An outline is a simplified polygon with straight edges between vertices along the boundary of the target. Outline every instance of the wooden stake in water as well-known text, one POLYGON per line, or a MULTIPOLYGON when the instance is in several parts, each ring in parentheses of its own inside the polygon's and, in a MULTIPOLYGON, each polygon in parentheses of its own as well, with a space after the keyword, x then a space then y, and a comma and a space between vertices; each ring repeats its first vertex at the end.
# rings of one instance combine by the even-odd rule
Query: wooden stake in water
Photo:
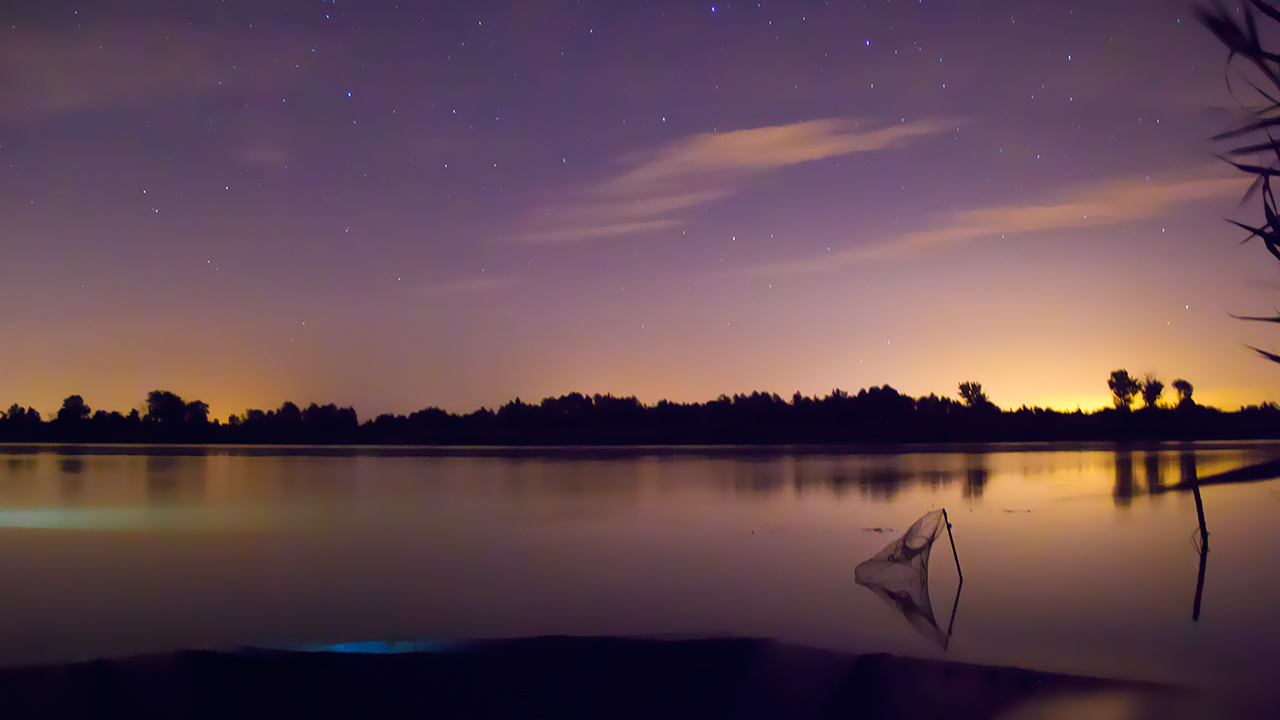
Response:
POLYGON ((958 576, 958 581, 955 598, 952 611, 948 625, 946 637, 943 648, 945 651, 951 637, 957 610, 960 593, 963 583, 963 575, 961 571, 955 546, 952 531, 951 524, 945 508, 942 509, 945 524, 947 527, 950 543, 952 548, 958 576))
POLYGON ((1202 595, 1207 563, 1208 543, 1208 535, 1199 484, 1192 486, 1198 516, 1200 531, 1200 554, 1197 584, 1193 606, 1193 622, 1198 620, 1200 615, 1202 595))
POLYGON ((942 510, 944 519, 948 532, 950 542, 953 552, 953 556, 956 566, 958 575, 961 583, 963 582, 963 577, 957 555, 953 537, 951 524, 945 508, 942 510))

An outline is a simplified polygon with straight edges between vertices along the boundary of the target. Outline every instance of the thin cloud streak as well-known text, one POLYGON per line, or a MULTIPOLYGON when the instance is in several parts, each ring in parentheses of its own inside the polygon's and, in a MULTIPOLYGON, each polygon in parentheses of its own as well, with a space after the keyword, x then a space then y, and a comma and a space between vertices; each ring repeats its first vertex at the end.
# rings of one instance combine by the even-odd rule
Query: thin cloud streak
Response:
POLYGON ((982 239, 1052 230, 1116 225, 1157 216, 1179 203, 1243 195, 1251 179, 1211 177, 1179 181, 1157 182, 1138 180, 1110 181, 1087 188, 1062 203, 1028 206, 1004 206, 957 212, 939 227, 904 234, 889 242, 796 261, 759 266, 749 270, 750 274, 823 272, 858 263, 899 261, 921 257, 937 251, 982 239))
POLYGON ((539 221, 518 239, 531 243, 565 243, 665 229, 682 224, 689 209, 732 195, 745 180, 777 168, 812 161, 896 147, 923 137, 935 135, 955 126, 954 121, 926 120, 866 130, 862 121, 847 119, 823 119, 719 133, 703 133, 667 144, 653 152, 633 154, 622 160, 630 168, 606 179, 566 203, 545 210, 539 221))
POLYGON ((631 170, 604 184, 600 194, 644 192, 656 184, 695 178, 703 175, 744 171, 760 172, 793 164, 894 147, 917 137, 936 134, 955 125, 935 120, 916 121, 870 131, 860 130, 861 122, 847 119, 823 119, 778 126, 769 126, 723 133, 706 133, 670 144, 631 170))
POLYGON ((650 217, 685 209, 717 200, 732 194, 726 189, 710 189, 663 196, 632 198, 573 207, 566 210, 564 214, 575 220, 582 219, 594 221, 624 218, 650 217))
POLYGON ((682 220, 660 219, 637 222, 608 224, 524 234, 520 239, 531 244, 566 244, 601 238, 632 234, 676 227, 682 224, 682 220))
POLYGON ((422 285, 413 289, 413 293, 420 296, 446 296, 471 295, 493 291, 507 287, 516 282, 516 278, 512 276, 496 276, 475 278, 452 281, 431 285, 422 285))
POLYGON ((279 30, 267 43, 254 40, 243 27, 221 26, 198 28, 171 20, 132 17, 94 24, 91 29, 69 31, 65 28, 25 24, 7 34, 0 46, 0 84, 6 91, 0 98, 0 122, 27 122, 62 113, 76 113, 142 104, 164 97, 198 98, 211 94, 276 91, 293 86, 312 73, 318 61, 301 35, 287 29, 279 30))
POLYGON ((241 148, 235 151, 235 155, 238 161, 247 166, 263 168, 283 168, 289 163, 290 159, 289 153, 285 148, 271 145, 254 145, 241 148))

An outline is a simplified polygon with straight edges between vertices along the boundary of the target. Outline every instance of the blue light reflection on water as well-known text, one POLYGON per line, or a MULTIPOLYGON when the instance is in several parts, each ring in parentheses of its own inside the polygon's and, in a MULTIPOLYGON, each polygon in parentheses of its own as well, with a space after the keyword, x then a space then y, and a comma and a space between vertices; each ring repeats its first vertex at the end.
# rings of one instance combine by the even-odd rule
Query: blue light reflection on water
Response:
POLYGON ((218 512, 196 507, 173 508, 121 507, 117 508, 35 508, 11 510, 0 508, 0 528, 99 531, 126 531, 172 529, 227 529, 246 525, 250 519, 250 513, 218 512))
POLYGON ((455 643, 436 641, 420 640, 416 641, 369 641, 351 642, 322 645, 303 645, 281 649, 311 652, 330 652, 354 654, 397 654, 429 652, 433 653, 450 652, 459 646, 455 643))

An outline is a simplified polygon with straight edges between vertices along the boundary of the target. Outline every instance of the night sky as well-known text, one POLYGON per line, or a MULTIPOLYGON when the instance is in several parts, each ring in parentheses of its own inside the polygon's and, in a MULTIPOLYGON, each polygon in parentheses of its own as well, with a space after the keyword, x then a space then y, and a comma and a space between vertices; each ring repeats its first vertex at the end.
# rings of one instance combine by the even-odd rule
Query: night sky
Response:
POLYGON ((1255 219, 1257 207, 1236 207, 1249 181, 1214 158, 1208 138, 1241 116, 1225 82, 1225 54, 1184 3, 1155 0, 1072 2, 885 0, 870 2, 482 1, 413 3, 267 0, 187 3, 130 1, 4 3, 0 27, 0 399, 52 412, 72 392, 94 408, 128 410, 157 387, 208 402, 217 417, 287 401, 352 404, 362 416, 437 406, 456 412, 577 391, 691 402, 755 390, 812 395, 888 383, 906 394, 954 394, 958 381, 979 380, 997 405, 1104 406, 1111 369, 1191 380, 1198 401, 1227 408, 1280 399, 1280 369, 1246 348, 1280 349, 1280 327, 1236 321, 1228 314, 1270 314, 1280 303, 1275 261, 1221 218, 1255 219))

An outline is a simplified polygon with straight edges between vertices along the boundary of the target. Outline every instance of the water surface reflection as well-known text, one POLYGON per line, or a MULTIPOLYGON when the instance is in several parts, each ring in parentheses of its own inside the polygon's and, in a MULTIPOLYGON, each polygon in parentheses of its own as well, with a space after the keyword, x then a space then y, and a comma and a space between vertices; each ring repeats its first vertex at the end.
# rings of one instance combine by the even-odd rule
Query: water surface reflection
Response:
MULTIPOLYGON (((964 566, 964 596, 946 652, 958 660, 1160 680, 1269 687, 1269 669, 1280 666, 1280 627, 1270 600, 1280 594, 1280 498, 1273 483, 1203 488, 1204 511, 1214 529, 1214 568, 1200 584, 1206 555, 1188 541, 1198 526, 1195 498, 1173 484, 1280 457, 1276 445, 1254 443, 1116 447, 991 446, 857 454, 771 449, 642 450, 423 452, 350 449, 0 447, 0 569, 9 580, 0 602, 0 663, 13 663, 197 647, 557 634, 723 634, 772 637, 819 647, 939 656, 943 650, 918 636, 897 612, 854 581, 852 569, 929 511, 946 507, 964 566), (1194 596, 1198 625, 1187 616, 1194 596)), ((936 605, 950 609, 959 584, 957 568, 933 565, 928 582, 936 605)))

